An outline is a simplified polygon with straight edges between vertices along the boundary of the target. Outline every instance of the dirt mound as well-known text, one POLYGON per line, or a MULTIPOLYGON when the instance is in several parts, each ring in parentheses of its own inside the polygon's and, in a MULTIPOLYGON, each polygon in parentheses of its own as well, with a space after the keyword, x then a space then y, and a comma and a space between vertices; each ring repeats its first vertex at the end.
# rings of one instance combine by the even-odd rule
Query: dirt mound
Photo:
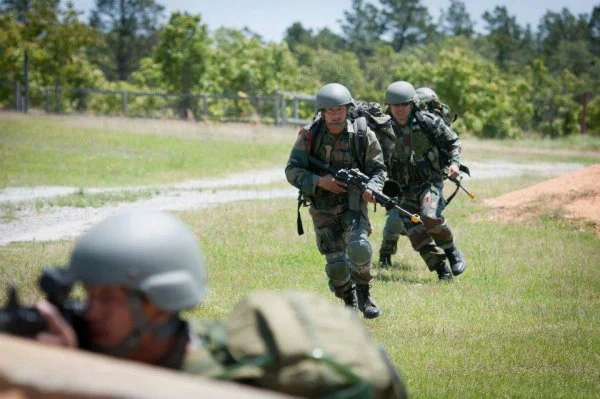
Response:
POLYGON ((590 221, 595 226, 594 230, 600 234, 600 163, 580 170, 562 175, 556 178, 542 182, 526 188, 508 193, 496 198, 485 200, 484 203, 493 209, 493 219, 513 221, 531 218, 541 214, 555 214, 559 212, 564 218, 590 221))

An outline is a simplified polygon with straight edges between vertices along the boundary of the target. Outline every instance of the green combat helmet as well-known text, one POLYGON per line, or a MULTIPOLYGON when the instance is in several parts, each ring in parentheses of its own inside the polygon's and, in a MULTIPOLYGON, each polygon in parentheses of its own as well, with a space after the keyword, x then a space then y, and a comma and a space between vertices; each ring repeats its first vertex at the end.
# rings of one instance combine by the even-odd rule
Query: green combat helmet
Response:
POLYGON ((354 101, 348 89, 344 86, 338 83, 331 83, 322 87, 318 92, 316 96, 316 108, 317 110, 351 104, 354 105, 354 101))
POLYGON ((110 217, 94 226, 78 240, 68 265, 68 271, 73 280, 88 284, 114 285, 129 289, 129 306, 134 318, 134 332, 117 348, 107 350, 97 349, 106 353, 119 356, 134 348, 143 332, 167 330, 177 322, 176 312, 197 306, 204 296, 206 289, 206 279, 203 258, 194 234, 187 226, 174 217, 164 213, 134 211, 110 217), (142 308, 142 300, 145 296, 156 308, 175 313, 174 319, 163 325, 155 325, 144 319, 142 308))
POLYGON ((435 91, 430 88, 426 87, 422 87, 415 90, 420 103, 420 108, 424 111, 428 111, 433 113, 441 117, 448 126, 451 126, 452 122, 456 121, 457 116, 456 114, 452 115, 450 108, 445 104, 440 101, 439 97, 435 91))
POLYGON ((418 99, 414 86, 408 82, 404 81, 398 81, 389 85, 386 91, 385 96, 385 100, 386 104, 390 105, 399 104, 409 102, 417 103, 418 99))

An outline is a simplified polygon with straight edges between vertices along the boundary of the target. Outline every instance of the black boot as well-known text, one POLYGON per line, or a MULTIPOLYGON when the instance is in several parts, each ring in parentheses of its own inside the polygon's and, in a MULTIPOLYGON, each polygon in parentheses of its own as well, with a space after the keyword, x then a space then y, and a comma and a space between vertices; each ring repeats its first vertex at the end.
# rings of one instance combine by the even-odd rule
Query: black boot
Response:
POLYGON ((345 306, 354 310, 357 310, 358 308, 357 292, 355 287, 353 283, 348 289, 341 293, 340 293, 339 297, 343 299, 345 306))
POLYGON ((450 264, 451 269, 453 276, 457 276, 464 272, 467 266, 466 262, 461 252, 455 245, 450 248, 444 250, 445 253, 450 264))
POLYGON ((388 268, 392 266, 391 258, 391 254, 388 254, 380 253, 379 263, 380 267, 384 268, 388 268))
POLYGON ((441 261, 434 269, 438 275, 439 280, 452 280, 453 276, 450 267, 446 261, 441 261))
POLYGON ((370 286, 367 284, 357 284, 357 290, 358 308, 362 311, 365 318, 370 319, 378 317, 381 313, 375 302, 373 300, 370 295, 370 286))

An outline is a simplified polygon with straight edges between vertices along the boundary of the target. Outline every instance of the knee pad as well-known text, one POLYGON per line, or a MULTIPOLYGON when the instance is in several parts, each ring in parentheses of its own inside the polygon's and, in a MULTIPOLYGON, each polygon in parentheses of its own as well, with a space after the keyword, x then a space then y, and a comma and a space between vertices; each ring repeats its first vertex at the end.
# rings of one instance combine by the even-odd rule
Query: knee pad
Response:
POLYGON ((328 276, 331 281, 331 285, 335 288, 340 287, 348 283, 351 277, 350 272, 350 267, 346 261, 340 261, 333 263, 327 263, 326 268, 326 272, 328 276))
POLYGON ((360 239, 355 241, 351 241, 348 245, 347 251, 348 253, 348 257, 352 263, 359 266, 367 264, 371 261, 372 253, 372 249, 370 244, 368 240, 364 239, 360 239))

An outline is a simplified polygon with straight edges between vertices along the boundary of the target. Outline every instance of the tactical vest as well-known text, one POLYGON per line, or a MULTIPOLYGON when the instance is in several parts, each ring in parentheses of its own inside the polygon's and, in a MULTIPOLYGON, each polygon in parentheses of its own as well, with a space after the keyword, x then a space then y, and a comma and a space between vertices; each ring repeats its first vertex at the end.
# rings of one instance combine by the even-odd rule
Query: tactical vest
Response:
POLYGON ((421 184, 433 177, 437 179, 442 179, 442 168, 439 150, 434 141, 432 128, 421 112, 417 111, 410 116, 407 125, 403 127, 393 124, 393 128, 396 136, 396 144, 391 158, 388 172, 391 179, 396 181, 403 187, 414 184, 421 184))
MULTIPOLYGON (((368 145, 367 134, 367 122, 363 116, 353 121, 351 125, 354 129, 347 129, 336 137, 326 132, 324 122, 319 118, 303 128, 307 133, 309 154, 316 156, 336 169, 347 169, 358 168, 364 171, 366 149, 368 145)), ((297 222, 297 230, 299 235, 304 234, 300 213, 300 207, 311 205, 319 209, 345 208, 356 211, 360 210, 360 204, 362 193, 356 187, 349 187, 347 192, 342 194, 335 194, 317 187, 314 196, 308 197, 299 190, 298 197, 297 222)), ((322 176, 328 173, 325 171, 309 167, 313 173, 322 176)))

